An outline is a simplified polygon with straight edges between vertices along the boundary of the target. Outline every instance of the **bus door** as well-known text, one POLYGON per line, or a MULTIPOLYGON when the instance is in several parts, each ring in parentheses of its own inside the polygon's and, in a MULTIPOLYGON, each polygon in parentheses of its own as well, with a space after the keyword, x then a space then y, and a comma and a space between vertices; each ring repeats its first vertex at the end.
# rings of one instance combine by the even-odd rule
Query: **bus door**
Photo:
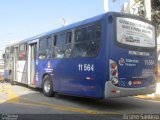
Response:
POLYGON ((33 43, 29 43, 29 47, 28 62, 28 85, 34 87, 36 87, 36 63, 37 49, 37 42, 33 41, 31 42, 33 43))
POLYGON ((18 68, 17 64, 18 66, 17 62, 18 64, 18 46, 15 46, 14 49, 14 81, 18 81, 17 72, 18 74, 17 68, 18 68))

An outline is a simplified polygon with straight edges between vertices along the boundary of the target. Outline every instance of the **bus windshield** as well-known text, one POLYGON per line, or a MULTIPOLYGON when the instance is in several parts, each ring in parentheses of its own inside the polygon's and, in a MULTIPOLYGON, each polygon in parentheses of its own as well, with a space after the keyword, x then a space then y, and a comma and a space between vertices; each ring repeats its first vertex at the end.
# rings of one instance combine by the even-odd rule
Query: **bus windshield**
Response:
POLYGON ((154 48, 156 46, 155 39, 155 27, 152 25, 148 23, 142 21, 129 18, 117 17, 116 21, 117 37, 117 42, 121 44, 133 46, 137 47, 150 48, 154 48))

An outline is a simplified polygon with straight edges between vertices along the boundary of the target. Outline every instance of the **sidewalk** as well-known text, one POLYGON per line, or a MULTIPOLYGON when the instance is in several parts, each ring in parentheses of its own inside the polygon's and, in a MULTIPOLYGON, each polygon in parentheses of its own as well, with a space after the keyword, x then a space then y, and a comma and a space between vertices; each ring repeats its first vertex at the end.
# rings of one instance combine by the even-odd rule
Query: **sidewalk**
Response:
POLYGON ((152 94, 142 95, 135 96, 135 98, 138 98, 147 100, 151 100, 160 101, 160 83, 157 83, 156 92, 152 94))
POLYGON ((157 96, 156 94, 151 94, 147 95, 139 95, 134 97, 137 98, 146 100, 150 100, 159 101, 160 103, 160 95, 157 96))

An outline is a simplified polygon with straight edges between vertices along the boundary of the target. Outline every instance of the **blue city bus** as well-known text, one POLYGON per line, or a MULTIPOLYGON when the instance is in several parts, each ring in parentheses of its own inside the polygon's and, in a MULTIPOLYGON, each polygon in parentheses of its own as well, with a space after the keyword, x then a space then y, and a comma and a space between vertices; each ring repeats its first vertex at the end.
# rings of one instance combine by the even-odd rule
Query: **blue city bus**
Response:
POLYGON ((112 12, 109 12, 104 14, 62 27, 56 30, 41 34, 7 46, 5 51, 5 79, 10 79, 12 85, 16 82, 37 88, 42 88, 44 95, 49 97, 53 96, 57 93, 85 97, 98 98, 102 98, 104 99, 114 97, 131 96, 135 95, 148 94, 155 92, 156 78, 157 52, 156 53, 157 47, 155 25, 151 22, 141 17, 129 14, 112 12))

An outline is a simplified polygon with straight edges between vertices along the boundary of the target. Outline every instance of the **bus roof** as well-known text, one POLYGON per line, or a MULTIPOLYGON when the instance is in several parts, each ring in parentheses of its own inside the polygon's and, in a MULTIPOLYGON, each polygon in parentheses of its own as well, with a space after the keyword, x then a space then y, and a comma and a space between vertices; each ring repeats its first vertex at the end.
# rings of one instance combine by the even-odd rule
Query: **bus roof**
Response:
POLYGON ((41 37, 56 33, 70 29, 77 27, 81 25, 83 25, 93 22, 95 22, 102 19, 106 14, 107 13, 105 13, 91 18, 89 18, 85 20, 80 21, 66 26, 53 30, 51 30, 51 31, 40 34, 33 37, 28 38, 14 43, 9 44, 7 47, 8 47, 18 44, 23 43, 37 39, 41 37))
POLYGON ((93 17, 77 22, 63 27, 53 30, 51 30, 51 31, 40 34, 26 39, 13 43, 12 43, 5 47, 8 47, 22 43, 28 42, 39 38, 45 36, 49 35, 63 31, 77 27, 83 25, 93 22, 95 22, 101 20, 106 16, 112 14, 112 15, 114 14, 118 14, 122 16, 126 16, 134 18, 138 18, 142 20, 143 21, 154 24, 154 23, 140 16, 138 16, 131 14, 126 13, 110 12, 106 12, 108 13, 104 13, 100 15, 93 17))

